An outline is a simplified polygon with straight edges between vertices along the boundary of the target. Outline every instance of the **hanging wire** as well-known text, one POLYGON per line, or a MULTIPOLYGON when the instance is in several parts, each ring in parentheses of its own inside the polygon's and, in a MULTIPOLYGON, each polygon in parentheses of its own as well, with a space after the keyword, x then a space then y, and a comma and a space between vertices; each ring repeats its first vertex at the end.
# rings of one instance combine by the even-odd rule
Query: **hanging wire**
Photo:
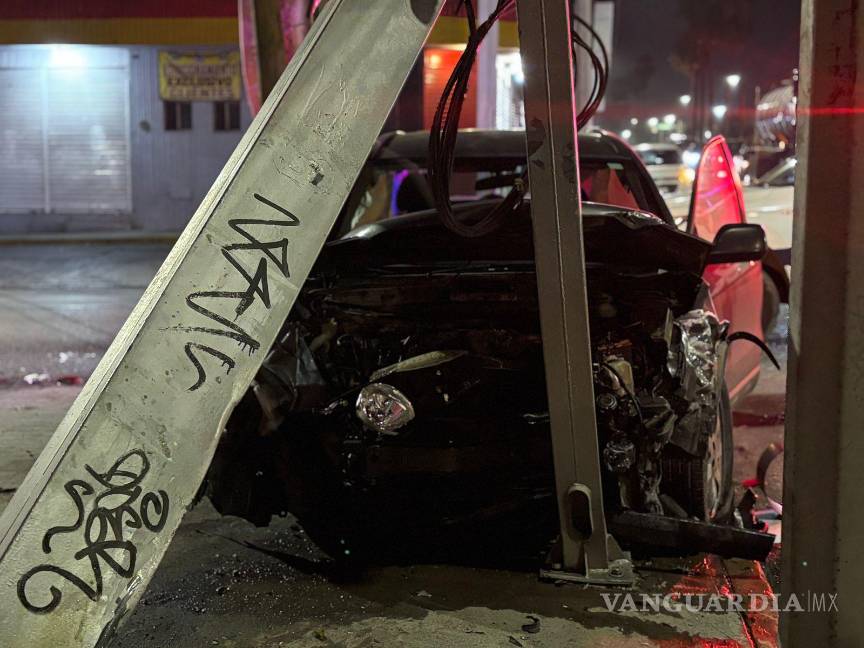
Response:
POLYGON ((438 211, 439 217, 447 228, 464 237, 477 237, 490 233, 499 227, 504 217, 512 213, 522 204, 524 193, 517 188, 511 190, 507 197, 473 224, 465 223, 454 215, 450 193, 450 181, 455 159, 455 145, 464 101, 468 90, 470 78, 479 47, 493 25, 504 11, 513 7, 515 0, 499 0, 494 10, 482 24, 478 25, 473 0, 463 0, 469 27, 469 38, 464 51, 445 86, 434 116, 430 133, 429 154, 429 181, 438 211))
MULTIPOLYGON (((464 237, 479 237, 493 232, 522 205, 527 188, 527 174, 523 174, 505 198, 474 222, 469 223, 457 218, 454 212, 450 192, 450 182, 455 160, 455 146, 463 107, 478 50, 491 28, 503 13, 514 6, 516 0, 498 0, 496 7, 485 21, 478 26, 474 0, 463 0, 469 28, 469 37, 465 49, 446 84, 436 109, 430 132, 428 176, 439 218, 448 229, 464 237)), ((594 73, 593 85, 586 102, 577 115, 577 129, 583 128, 598 110, 606 90, 608 79, 608 54, 595 30, 583 19, 576 17, 576 22, 587 30, 600 50, 599 56, 571 24, 572 45, 575 59, 579 48, 587 53, 594 73)))
POLYGON ((595 51, 593 47, 581 37, 578 29, 571 28, 573 47, 574 61, 578 56, 578 49, 583 50, 588 56, 593 69, 593 85, 585 104, 580 110, 577 117, 577 129, 582 129, 591 119, 599 108, 606 93, 608 78, 609 63, 607 50, 599 36, 592 26, 576 15, 575 20, 590 34, 591 38, 599 49, 599 56, 595 51))

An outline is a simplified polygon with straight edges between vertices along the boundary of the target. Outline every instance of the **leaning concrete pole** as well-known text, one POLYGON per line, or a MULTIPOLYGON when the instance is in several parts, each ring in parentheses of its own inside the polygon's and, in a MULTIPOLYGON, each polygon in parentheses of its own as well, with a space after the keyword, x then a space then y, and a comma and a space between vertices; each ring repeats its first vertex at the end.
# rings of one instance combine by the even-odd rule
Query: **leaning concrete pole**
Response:
POLYGON ((167 259, 0 520, 0 644, 5 648, 89 647, 102 645, 144 590, 204 476, 225 421, 251 381, 285 319, 440 10, 441 0, 331 0, 167 259))
POLYGON ((864 616, 861 612, 864 575, 861 547, 864 540, 864 517, 861 512, 864 453, 864 111, 864 7, 856 0, 804 0, 802 7, 797 170, 793 246, 784 501, 782 594, 798 596, 804 606, 814 600, 827 611, 819 613, 782 613, 781 638, 785 648, 861 646, 864 636, 864 616))

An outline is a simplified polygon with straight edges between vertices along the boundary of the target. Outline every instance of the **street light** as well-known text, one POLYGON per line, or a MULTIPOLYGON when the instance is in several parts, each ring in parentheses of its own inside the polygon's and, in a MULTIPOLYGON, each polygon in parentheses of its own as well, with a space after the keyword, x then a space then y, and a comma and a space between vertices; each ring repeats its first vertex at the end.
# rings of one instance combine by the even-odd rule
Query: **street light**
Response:
POLYGON ((715 118, 719 120, 722 120, 726 114, 727 110, 727 106, 722 104, 718 105, 712 106, 712 113, 715 118))
POLYGON ((657 127, 659 123, 659 119, 656 117, 650 117, 647 121, 647 125, 651 128, 655 128, 657 127))
POLYGON ((738 87, 740 83, 742 78, 740 74, 730 74, 725 77, 726 84, 733 90, 738 87))
POLYGON ((629 120, 631 125, 634 126, 636 126, 639 122, 640 121, 636 118, 634 117, 629 120))
POLYGON ((675 114, 668 114, 663 117, 663 122, 667 125, 671 126, 675 123, 677 118, 675 114))
POLYGON ((687 106, 691 103, 692 99, 691 95, 687 94, 686 94, 679 96, 679 103, 683 106, 687 106))
POLYGON ((632 135, 632 131, 629 129, 625 129, 621 131, 621 137, 626 140, 629 140, 632 135))

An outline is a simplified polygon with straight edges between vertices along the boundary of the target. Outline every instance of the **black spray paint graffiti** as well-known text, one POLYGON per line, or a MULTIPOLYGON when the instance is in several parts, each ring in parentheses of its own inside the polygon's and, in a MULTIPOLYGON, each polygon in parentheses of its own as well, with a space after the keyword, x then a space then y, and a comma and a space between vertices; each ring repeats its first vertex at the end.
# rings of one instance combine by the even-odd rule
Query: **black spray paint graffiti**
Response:
POLYGON ((27 583, 38 574, 54 574, 75 586, 92 601, 97 601, 103 592, 103 564, 123 578, 131 578, 136 570, 137 546, 123 536, 126 531, 144 528, 155 533, 161 531, 167 521, 169 501, 166 491, 143 492, 142 484, 150 469, 150 464, 143 450, 133 450, 119 458, 105 473, 99 473, 86 464, 85 469, 92 479, 72 479, 64 487, 75 507, 78 516, 72 525, 51 527, 42 538, 42 549, 45 554, 52 554, 51 540, 56 536, 76 533, 83 529, 82 535, 83 547, 72 555, 75 561, 89 560, 93 584, 64 568, 51 564, 43 564, 29 570, 19 578, 17 589, 18 598, 28 611, 38 614, 51 613, 61 603, 62 593, 58 587, 50 585, 50 600, 46 603, 33 603, 27 592, 27 583))
MULTIPOLYGON (((186 299, 188 308, 218 324, 220 328, 209 326, 175 326, 175 330, 201 333, 229 338, 237 342, 241 349, 250 355, 260 349, 260 343, 235 322, 258 298, 268 310, 271 306, 268 274, 270 261, 285 278, 289 277, 288 249, 289 239, 282 237, 275 241, 261 242, 246 229, 251 226, 294 227, 300 224, 299 218, 284 208, 256 193, 253 198, 284 215, 288 220, 244 219, 233 219, 228 221, 228 226, 246 241, 222 246, 222 254, 246 282, 246 289, 237 291, 200 291, 189 294, 186 299), (234 322, 203 305, 206 300, 236 300, 234 322), (265 255, 260 258, 254 274, 250 274, 234 255, 235 251, 256 251, 265 255)), ((199 354, 206 353, 219 360, 228 374, 235 366, 235 361, 227 354, 209 345, 194 341, 187 341, 184 347, 185 354, 197 372, 197 380, 188 390, 195 391, 207 381, 207 375, 199 354)))

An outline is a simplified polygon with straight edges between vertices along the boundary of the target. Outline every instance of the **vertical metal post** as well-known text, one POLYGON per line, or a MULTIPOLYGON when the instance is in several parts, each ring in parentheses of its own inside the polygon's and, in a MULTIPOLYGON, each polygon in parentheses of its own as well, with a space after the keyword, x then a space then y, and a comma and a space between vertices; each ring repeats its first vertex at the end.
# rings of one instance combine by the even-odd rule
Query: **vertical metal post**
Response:
MULTIPOLYGON (((864 8, 855 0, 803 0, 801 24, 801 55, 793 249, 785 468, 782 587, 784 598, 794 594, 810 614, 781 613, 781 640, 784 647, 858 646, 864 633, 864 616, 860 613, 864 583, 864 563, 861 559, 864 518, 861 514, 861 472, 864 461, 864 277, 864 111, 864 8)), ((792 601, 781 601, 781 609, 792 601)))
POLYGON ((519 0, 517 4, 523 65, 525 72, 525 111, 534 239, 539 300, 561 535, 561 568, 573 579, 595 582, 618 582, 629 577, 626 560, 610 567, 603 503, 594 402, 579 183, 573 64, 568 0, 519 0))

